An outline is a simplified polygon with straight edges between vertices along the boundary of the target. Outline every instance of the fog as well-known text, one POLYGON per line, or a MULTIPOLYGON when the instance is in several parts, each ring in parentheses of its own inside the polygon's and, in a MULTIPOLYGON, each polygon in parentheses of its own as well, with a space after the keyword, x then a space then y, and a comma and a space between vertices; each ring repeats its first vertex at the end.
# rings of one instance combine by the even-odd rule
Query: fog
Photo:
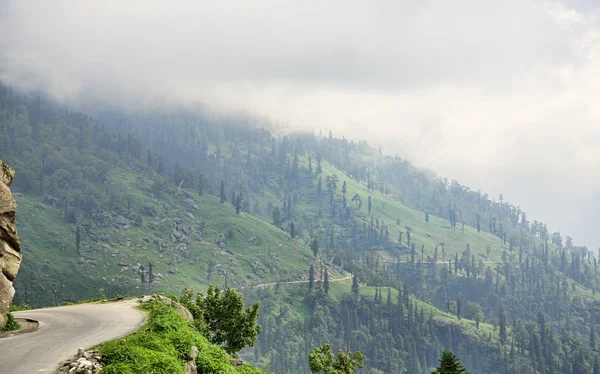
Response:
POLYGON ((596 170, 600 160, 600 6, 595 0, 551 1, 294 1, 54 1, 4 0, 0 5, 0 79, 27 89, 44 90, 58 100, 74 106, 94 100, 127 107, 164 103, 203 103, 219 111, 241 111, 268 117, 291 129, 323 130, 355 140, 365 139, 389 154, 399 154, 426 168, 494 196, 503 193, 505 199, 527 211, 529 219, 544 220, 552 231, 558 230, 593 249, 600 244, 595 225, 600 221, 600 177, 596 170))

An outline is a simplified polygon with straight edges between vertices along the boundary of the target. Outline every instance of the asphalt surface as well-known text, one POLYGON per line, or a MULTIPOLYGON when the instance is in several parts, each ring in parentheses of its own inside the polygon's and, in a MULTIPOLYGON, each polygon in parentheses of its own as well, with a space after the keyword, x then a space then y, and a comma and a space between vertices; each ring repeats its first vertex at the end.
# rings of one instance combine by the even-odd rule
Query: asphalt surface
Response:
POLYGON ((14 312, 15 318, 26 318, 35 320, 39 322, 39 329, 35 332, 28 333, 0 339, 0 374, 21 374, 52 373, 57 367, 60 362, 74 356, 79 348, 87 349, 100 343, 119 338, 137 330, 145 320, 145 314, 133 308, 136 304, 136 299, 103 304, 85 304, 18 312, 14 312))

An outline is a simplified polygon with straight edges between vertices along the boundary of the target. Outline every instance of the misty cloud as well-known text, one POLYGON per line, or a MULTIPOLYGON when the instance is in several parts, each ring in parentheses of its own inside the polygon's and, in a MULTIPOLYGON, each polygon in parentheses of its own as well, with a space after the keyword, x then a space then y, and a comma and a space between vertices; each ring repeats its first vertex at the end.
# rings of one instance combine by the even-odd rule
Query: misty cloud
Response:
POLYGON ((371 2, 349 1, 147 1, 72 1, 5 1, 0 7, 0 44, 3 49, 1 79, 33 89, 43 88, 60 100, 74 104, 100 98, 112 104, 138 105, 146 101, 201 102, 220 110, 238 110, 265 115, 294 129, 333 130, 337 135, 368 140, 391 154, 398 154, 477 189, 504 196, 527 211, 532 219, 539 219, 589 245, 600 245, 593 222, 600 220, 598 197, 600 178, 596 170, 600 162, 600 10, 594 1, 385 1, 371 2))

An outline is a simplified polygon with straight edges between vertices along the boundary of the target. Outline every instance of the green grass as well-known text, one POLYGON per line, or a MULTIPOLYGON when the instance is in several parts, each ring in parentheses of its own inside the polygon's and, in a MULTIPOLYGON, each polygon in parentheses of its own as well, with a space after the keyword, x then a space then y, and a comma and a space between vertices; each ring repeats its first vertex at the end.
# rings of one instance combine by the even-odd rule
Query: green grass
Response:
POLYGON ((5 332, 17 330, 21 327, 20 326, 12 314, 13 313, 8 313, 8 319, 6 324, 4 327, 0 327, 0 332, 5 332))
MULTIPOLYGON (((417 299, 411 295, 412 301, 420 310, 424 310, 427 317, 431 313, 435 322, 448 323, 458 326, 464 334, 478 339, 487 341, 491 333, 492 341, 498 341, 498 332, 493 325, 481 321, 477 330, 476 326, 476 321, 463 318, 459 319, 457 316, 440 310, 423 301, 417 299)), ((392 303, 397 303, 398 290, 388 287, 374 287, 360 284, 360 294, 366 296, 373 298, 377 288, 382 294, 383 302, 386 303, 388 289, 391 293, 392 303)), ((329 297, 339 300, 345 295, 349 294, 351 291, 352 280, 343 280, 345 281, 334 282, 330 283, 330 288, 329 297)))
MULTIPOLYGON (((443 242, 445 246, 446 260, 453 260, 456 253, 461 253, 469 243, 472 253, 476 254, 476 259, 496 261, 500 260, 503 251, 508 248, 498 237, 486 232, 477 233, 477 229, 465 223, 465 230, 463 235, 460 223, 457 223, 457 228, 452 228, 448 220, 440 218, 430 214, 429 226, 425 220, 425 213, 408 207, 399 200, 399 196, 392 195, 387 196, 377 191, 369 191, 365 183, 359 183, 345 176, 343 172, 330 164, 323 162, 323 180, 326 176, 336 174, 339 178, 338 194, 344 179, 347 183, 347 194, 348 204, 352 206, 351 199, 357 192, 361 197, 363 202, 360 212, 367 220, 368 202, 368 196, 372 196, 372 213, 375 218, 383 219, 389 228, 389 237, 397 242, 400 231, 404 232, 403 237, 403 244, 406 244, 406 226, 411 228, 411 239, 415 244, 419 260, 421 245, 424 245, 425 260, 434 253, 435 246, 443 242), (485 251, 488 245, 491 249, 489 257, 485 251), (399 218, 401 225, 396 225, 399 218)), ((438 258, 442 261, 442 250, 441 245, 438 250, 438 258)), ((403 259, 408 259, 408 252, 404 251, 403 259)))
POLYGON ((149 189, 153 182, 148 176, 144 177, 140 190, 136 184, 136 173, 116 167, 109 177, 111 189, 123 191, 131 197, 131 211, 142 216, 142 225, 135 226, 133 220, 128 220, 128 229, 93 226, 91 219, 78 222, 82 227, 91 227, 90 234, 107 240, 94 243, 83 229, 81 255, 78 256, 75 246, 76 225, 68 224, 60 215, 58 210, 44 204, 39 197, 18 195, 18 227, 23 246, 24 261, 16 285, 18 302, 24 300, 35 306, 51 305, 93 298, 103 289, 109 297, 118 294, 146 294, 154 291, 177 292, 186 287, 200 288, 212 283, 223 284, 227 275, 227 283, 237 288, 289 279, 300 279, 306 276, 307 269, 314 260, 307 243, 300 238, 292 239, 289 234, 261 219, 245 212, 238 214, 230 203, 220 204, 218 198, 208 194, 199 197, 196 191, 184 189, 179 195, 175 186, 167 185, 159 200, 154 198, 149 189), (203 228, 204 236, 200 237, 194 233, 188 233, 187 252, 185 256, 171 239, 172 230, 169 218, 177 217, 188 230, 192 227, 203 228), (140 264, 146 267, 149 262, 153 264, 156 277, 153 285, 142 287, 138 268, 140 264), (190 194, 198 206, 197 210, 185 204, 183 194, 190 194), (143 215, 144 206, 151 206, 158 214, 154 218, 143 215), (153 241, 158 237, 165 241, 167 247, 162 249, 153 241), (219 241, 225 235, 226 248, 219 248, 219 241), (247 242, 252 237, 259 238, 257 243, 247 242), (145 242, 142 238, 150 238, 150 243, 145 242))
POLYGON ((158 301, 153 301, 142 306, 142 309, 149 312, 149 317, 147 322, 139 331, 124 338, 102 344, 98 348, 102 355, 103 374, 184 374, 185 363, 191 359, 189 355, 192 346, 196 346, 199 352, 196 363, 200 372, 209 374, 214 373, 224 373, 229 374, 242 373, 249 374, 263 372, 247 364, 237 367, 231 365, 229 355, 219 347, 211 344, 184 319, 175 308, 158 301))

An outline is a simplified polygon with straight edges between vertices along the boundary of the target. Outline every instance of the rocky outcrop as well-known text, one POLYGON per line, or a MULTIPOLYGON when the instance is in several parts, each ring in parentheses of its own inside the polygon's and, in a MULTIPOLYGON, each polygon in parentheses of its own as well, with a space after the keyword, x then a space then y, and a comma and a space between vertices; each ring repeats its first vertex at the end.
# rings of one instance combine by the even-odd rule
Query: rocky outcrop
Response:
POLYGON ((10 304, 14 295, 13 283, 15 279, 20 266, 21 260, 20 245, 15 224, 15 220, 17 204, 9 189, 14 177, 14 170, 0 160, 0 327, 4 327, 6 323, 10 304))
POLYGON ((93 374, 101 372, 102 368, 101 362, 101 355, 99 351, 95 350, 85 351, 81 347, 78 351, 77 355, 67 360, 63 361, 55 372, 55 374, 93 374))

